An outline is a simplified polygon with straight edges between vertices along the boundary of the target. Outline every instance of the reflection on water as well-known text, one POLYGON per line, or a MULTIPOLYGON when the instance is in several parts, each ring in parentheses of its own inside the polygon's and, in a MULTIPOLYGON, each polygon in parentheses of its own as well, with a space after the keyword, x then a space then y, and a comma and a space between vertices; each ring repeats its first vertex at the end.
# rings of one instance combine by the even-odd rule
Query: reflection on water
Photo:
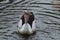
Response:
POLYGON ((0 40, 60 40, 60 1, 59 0, 13 0, 12 3, 8 3, 9 1, 7 1, 7 3, 5 2, 5 3, 0 3, 0 9, 1 11, 0 11, 0 40), (33 12, 36 18, 35 18, 36 19, 36 25, 37 25, 36 30, 37 31, 36 34, 33 35, 27 36, 26 37, 19 34, 17 29, 17 26, 21 16, 22 16, 24 10, 32 11, 33 12), (2 10, 1 9, 2 9, 2 10))

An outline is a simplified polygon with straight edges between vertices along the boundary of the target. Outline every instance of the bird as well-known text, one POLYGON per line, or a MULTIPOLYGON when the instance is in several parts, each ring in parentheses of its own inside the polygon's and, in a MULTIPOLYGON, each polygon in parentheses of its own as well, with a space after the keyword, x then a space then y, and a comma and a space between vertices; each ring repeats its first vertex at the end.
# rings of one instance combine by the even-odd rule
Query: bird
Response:
POLYGON ((35 17, 33 13, 34 12, 24 11, 24 13, 20 19, 18 25, 18 29, 19 33, 24 34, 29 34, 27 35, 32 34, 35 32, 36 32, 36 22, 35 17))

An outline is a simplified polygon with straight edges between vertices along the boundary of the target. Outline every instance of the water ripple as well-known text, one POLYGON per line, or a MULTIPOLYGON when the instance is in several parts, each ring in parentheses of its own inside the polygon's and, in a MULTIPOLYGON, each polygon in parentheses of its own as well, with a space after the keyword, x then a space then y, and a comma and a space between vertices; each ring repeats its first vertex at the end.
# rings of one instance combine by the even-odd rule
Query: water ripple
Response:
POLYGON ((59 37, 60 33, 60 1, 56 0, 14 0, 10 3, 3 4, 5 3, 1 4, 0 3, 1 8, 0 6, 0 39, 3 40, 60 40, 60 35, 59 37), (36 29, 37 27, 36 32, 37 30, 36 34, 32 35, 28 37, 24 37, 20 34, 18 32, 17 26, 19 21, 21 17, 24 12, 23 11, 25 10, 32 11, 34 13, 36 21, 36 27, 37 25, 36 29))

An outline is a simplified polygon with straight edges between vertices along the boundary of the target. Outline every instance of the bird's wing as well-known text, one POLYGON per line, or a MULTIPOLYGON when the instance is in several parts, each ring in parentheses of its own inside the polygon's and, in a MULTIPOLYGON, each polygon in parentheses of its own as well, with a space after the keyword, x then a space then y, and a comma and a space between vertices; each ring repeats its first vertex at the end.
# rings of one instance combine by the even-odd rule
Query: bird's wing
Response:
POLYGON ((18 27, 21 28, 22 26, 22 21, 21 18, 18 24, 18 27))
POLYGON ((34 20, 32 24, 32 30, 35 31, 36 29, 36 23, 35 25, 36 20, 34 20))

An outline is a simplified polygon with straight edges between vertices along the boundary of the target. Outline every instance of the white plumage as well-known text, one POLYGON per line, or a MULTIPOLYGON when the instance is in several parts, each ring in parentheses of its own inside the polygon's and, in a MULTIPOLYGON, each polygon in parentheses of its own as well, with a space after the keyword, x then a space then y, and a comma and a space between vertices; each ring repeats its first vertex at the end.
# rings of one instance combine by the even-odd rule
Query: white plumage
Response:
POLYGON ((22 20, 20 20, 18 26, 18 31, 22 34, 31 34, 35 32, 36 31, 35 20, 34 20, 32 24, 32 29, 31 26, 27 23, 26 23, 22 25, 22 20))

